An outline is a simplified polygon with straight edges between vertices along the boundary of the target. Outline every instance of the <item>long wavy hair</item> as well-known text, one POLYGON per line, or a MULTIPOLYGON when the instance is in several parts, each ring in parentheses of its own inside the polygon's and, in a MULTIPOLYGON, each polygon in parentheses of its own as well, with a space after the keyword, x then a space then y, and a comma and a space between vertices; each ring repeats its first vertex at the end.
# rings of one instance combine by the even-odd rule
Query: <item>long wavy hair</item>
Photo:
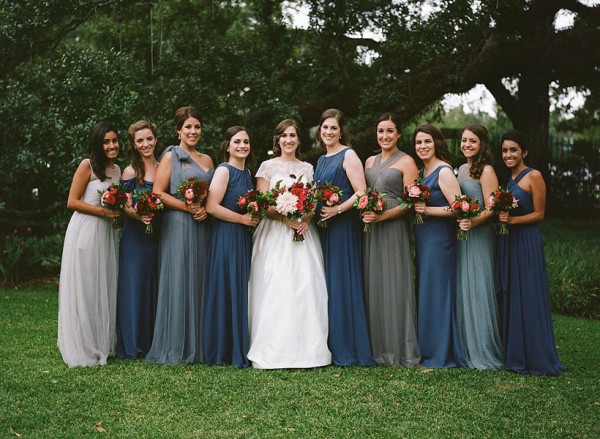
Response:
POLYGON ((115 125, 109 121, 101 121, 92 128, 90 133, 89 150, 90 162, 93 172, 100 181, 104 181, 106 178, 106 166, 108 162, 104 149, 104 138, 107 133, 114 132, 118 137, 118 132, 115 125))
MULTIPOLYGON (((247 131, 245 127, 241 126, 232 126, 225 131, 223 141, 222 141, 219 153, 219 158, 220 162, 228 162, 230 155, 227 149, 229 146, 232 138, 237 134, 243 131, 247 131)), ((254 157, 252 147, 250 147, 250 152, 247 158, 246 157, 246 162, 252 161, 254 157)))
POLYGON ((489 144, 490 140, 488 131, 485 126, 477 123, 473 123, 465 126, 463 132, 467 130, 472 132, 479 139, 480 145, 479 151, 473 159, 469 174, 473 178, 478 180, 481 176, 483 170, 486 165, 492 165, 494 161, 489 144))
POLYGON ((452 159, 445 138, 442 133, 438 128, 431 124, 421 124, 414 130, 412 138, 412 142, 413 150, 415 147, 416 137, 419 132, 431 135, 433 139, 434 143, 435 151, 435 156, 439 159, 451 165, 452 159))
POLYGON ((282 155, 282 151, 280 146, 279 141, 286 129, 293 126, 295 130, 298 137, 298 146, 295 151, 295 157, 300 160, 302 159, 301 149, 301 145, 299 137, 300 133, 300 128, 298 123, 293 119, 285 119, 280 122, 277 126, 273 138, 273 149, 274 157, 278 157, 282 155))
POLYGON ((322 126, 325 120, 332 117, 335 118, 338 123, 340 130, 340 143, 349 147, 351 147, 351 143, 350 134, 349 130, 347 126, 345 117, 342 111, 337 109, 332 108, 324 111, 320 118, 319 123, 316 134, 317 142, 321 148, 325 149, 326 147, 321 137, 320 132, 322 126))
POLYGON ((139 120, 131 125, 128 129, 127 134, 128 147, 127 152, 130 163, 135 172, 136 179, 139 184, 143 186, 144 183, 145 167, 139 152, 135 147, 135 136, 136 132, 145 129, 150 129, 156 139, 157 133, 156 125, 146 120, 139 120))

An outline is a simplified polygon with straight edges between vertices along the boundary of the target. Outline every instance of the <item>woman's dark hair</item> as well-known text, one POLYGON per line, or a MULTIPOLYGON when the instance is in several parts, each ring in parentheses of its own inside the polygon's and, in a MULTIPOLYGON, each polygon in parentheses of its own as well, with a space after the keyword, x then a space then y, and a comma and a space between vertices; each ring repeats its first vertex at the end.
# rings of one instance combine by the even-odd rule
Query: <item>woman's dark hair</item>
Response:
POLYGON ((145 168, 140 153, 135 147, 135 136, 136 132, 145 129, 150 129, 155 137, 157 132, 156 125, 145 120, 139 120, 131 125, 128 129, 127 133, 128 147, 127 153, 132 167, 135 172, 137 182, 143 186, 144 182, 145 168))
POLYGON ((400 135, 400 129, 402 122, 400 119, 399 115, 396 113, 391 112, 387 112, 382 114, 381 114, 377 121, 376 127, 376 131, 379 124, 380 123, 386 121, 390 121, 394 124, 397 131, 400 135))
POLYGON ((431 135, 433 139, 435 148, 435 156, 439 159, 451 165, 452 159, 446 141, 442 133, 439 129, 434 126, 430 124, 421 124, 414 130, 412 138, 412 144, 413 148, 415 147, 416 137, 419 132, 431 135))
POLYGON ((342 111, 337 109, 332 108, 324 111, 321 116, 319 122, 316 135, 318 145, 322 148, 325 148, 325 144, 322 140, 320 133, 321 128, 325 120, 332 117, 335 118, 338 123, 340 130, 340 143, 349 147, 351 147, 350 133, 346 124, 346 120, 344 115, 342 111))
POLYGON ((472 132, 479 139, 480 145, 480 149, 476 156, 473 157, 473 161, 469 173, 472 178, 479 179, 485 166, 493 164, 493 158, 489 144, 489 133, 485 126, 477 123, 473 123, 464 127, 463 132, 467 130, 472 132))
POLYGON ((195 107, 191 106, 181 107, 177 109, 174 116, 176 129, 178 132, 182 128, 184 123, 188 118, 192 117, 196 119, 200 122, 202 128, 203 124, 202 118, 200 113, 195 107))
POLYGON ((526 152, 528 149, 528 141, 526 135, 520 131, 516 130, 510 130, 502 135, 501 140, 501 145, 506 140, 513 141, 519 145, 523 152, 526 152))
MULTIPOLYGON (((232 126, 225 131, 224 136, 219 153, 219 160, 222 162, 228 162, 230 155, 227 149, 229 146, 232 138, 237 134, 244 131, 248 131, 242 126, 232 126)), ((247 161, 252 161, 254 157, 252 148, 250 146, 250 152, 247 158, 247 161)))
POLYGON ((106 178, 106 166, 108 162, 104 149, 104 138, 107 133, 112 132, 118 135, 116 127, 112 122, 106 121, 102 121, 93 126, 90 135, 89 149, 90 161, 93 172, 100 181, 104 181, 106 178))
POLYGON ((282 151, 279 145, 279 141, 286 129, 293 126, 298 137, 298 146, 295 151, 295 157, 300 160, 302 159, 300 139, 299 140, 300 130, 299 124, 295 120, 291 119, 285 119, 278 124, 275 130, 275 133, 273 137, 273 149, 274 157, 278 157, 282 155, 282 151))

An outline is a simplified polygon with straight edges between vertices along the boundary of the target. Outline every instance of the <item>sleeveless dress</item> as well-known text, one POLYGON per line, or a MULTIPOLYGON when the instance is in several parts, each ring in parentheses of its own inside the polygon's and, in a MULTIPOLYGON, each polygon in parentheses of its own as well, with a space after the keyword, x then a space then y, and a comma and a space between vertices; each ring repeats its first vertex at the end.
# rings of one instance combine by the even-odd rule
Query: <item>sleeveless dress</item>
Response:
MULTIPOLYGON (((456 283, 456 242, 453 217, 435 217, 423 215, 423 224, 414 225, 416 248, 416 279, 418 295, 418 339, 422 357, 421 364, 427 367, 459 367, 465 364, 455 317, 456 283)), ((439 186, 439 171, 445 167, 452 169, 447 165, 441 165, 421 181, 430 188, 431 196, 425 205, 433 207, 448 207, 448 203, 439 186)), ((424 169, 420 169, 420 176, 423 176, 424 169)))
MULTIPOLYGON (((112 227, 112 219, 74 212, 70 220, 66 231, 62 256, 59 289, 58 334, 57 344, 65 363, 70 367, 105 365, 108 356, 114 354, 118 255, 118 231, 112 227)), ((104 191, 113 183, 119 183, 120 169, 116 164, 113 169, 107 169, 105 181, 100 181, 93 171, 81 201, 100 207, 100 195, 97 191, 104 191)))
MULTIPOLYGON (((497 291, 502 296, 503 316, 502 332, 505 352, 504 367, 509 370, 520 373, 558 375, 567 368, 559 360, 555 342, 551 310, 550 295, 542 240, 538 224, 523 224, 521 225, 509 225, 509 234, 499 236, 497 259, 497 291)), ((510 178, 507 187, 518 201, 518 207, 509 212, 511 216, 521 216, 533 212, 532 196, 518 185, 522 178, 530 172, 532 168, 525 168, 514 180, 510 178)))
MULTIPOLYGON (((258 226, 253 238, 252 263, 248 288, 250 340, 250 349, 247 355, 253 367, 264 369, 289 368, 310 368, 331 364, 331 355, 327 346, 328 327, 327 306, 327 290, 321 246, 317 231, 312 223, 302 242, 293 242, 291 229, 282 223, 265 217, 258 226)), ((303 181, 308 182, 313 180, 313 167, 305 162, 288 162, 272 159, 262 163, 255 177, 267 179, 272 189, 280 179, 284 185, 290 185, 294 180, 289 175, 303 176, 303 181)))
MULTIPOLYGON (((230 364, 239 368, 248 366, 247 354, 248 350, 248 283, 250 272, 252 249, 252 234, 241 224, 215 219, 210 239, 209 274, 205 301, 204 324, 204 354, 206 365, 221 365, 230 364)), ((221 205, 230 210, 240 213, 237 203, 238 197, 253 188, 250 171, 246 169, 241 170, 227 163, 221 163, 219 167, 226 167, 229 172, 229 181, 221 205)))
MULTIPOLYGON (((366 306, 372 352, 376 363, 410 366, 416 366, 420 360, 420 352, 417 340, 417 325, 416 302, 412 271, 412 256, 410 247, 408 218, 402 217, 371 224, 371 231, 364 234, 364 252, 363 259, 366 306)), ((403 171, 390 167, 407 154, 401 151, 396 151, 382 163, 380 154, 376 156, 372 167, 365 170, 367 186, 375 189, 384 194, 384 199, 389 210, 399 205, 397 198, 403 193, 403 171)))
MULTIPOLYGON (((361 365, 366 366, 375 364, 372 357, 364 305, 363 280, 362 274, 361 223, 357 211, 352 209, 327 220, 329 227, 319 229, 325 265, 325 271, 328 294, 329 333, 328 342, 334 364, 341 366, 361 365)), ((342 202, 353 196, 354 191, 343 167, 344 157, 349 147, 331 156, 324 155, 319 158, 313 179, 321 184, 329 182, 343 190, 342 202)), ((319 217, 319 210, 315 216, 319 217)))
MULTIPOLYGON (((119 254, 119 268, 117 298, 117 340, 116 357, 121 358, 143 358, 151 348, 155 320, 158 285, 158 240, 160 228, 160 216, 156 215, 152 220, 153 234, 145 234, 145 224, 126 215, 126 220, 121 234, 119 254)), ((129 194, 144 189, 152 191, 152 182, 144 181, 143 187, 138 183, 136 178, 121 181, 129 194)), ((138 201, 134 196, 133 205, 138 201)))
MULTIPOLYGON (((456 319, 464 352, 466 366, 480 370, 489 369, 498 369, 502 367, 502 349, 498 323, 496 292, 494 283, 495 233, 495 222, 489 221, 468 231, 468 239, 457 241, 457 256, 458 260, 457 273, 456 319)), ((459 170, 458 179, 462 193, 468 195, 477 200, 481 206, 485 206, 485 199, 480 182, 469 175, 468 165, 464 164, 459 170)))
MULTIPOLYGON (((208 249, 209 229, 208 221, 195 221, 190 213, 165 208, 159 238, 159 276, 157 308, 152 346, 145 359, 151 362, 165 364, 194 363, 203 362, 202 335, 202 309, 204 294, 208 249)), ((210 184, 214 170, 201 168, 181 146, 169 146, 164 153, 171 151, 171 175, 168 192, 173 196, 182 199, 177 193, 178 185, 187 178, 196 177, 210 184)))

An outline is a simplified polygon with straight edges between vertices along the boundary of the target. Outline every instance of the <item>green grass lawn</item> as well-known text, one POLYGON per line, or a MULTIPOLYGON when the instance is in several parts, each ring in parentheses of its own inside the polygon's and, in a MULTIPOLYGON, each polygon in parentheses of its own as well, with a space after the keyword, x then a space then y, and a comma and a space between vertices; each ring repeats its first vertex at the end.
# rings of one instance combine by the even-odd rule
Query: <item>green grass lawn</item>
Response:
POLYGON ((239 370, 229 367, 208 367, 201 365, 162 366, 139 361, 110 359, 108 366, 83 369, 68 369, 63 363, 56 346, 57 312, 56 284, 52 282, 45 285, 0 290, 0 437, 74 438, 91 436, 122 437, 510 437, 600 437, 600 322, 555 315, 555 328, 561 359, 570 369, 560 377, 521 376, 504 371, 444 370, 411 369, 390 367, 352 368, 328 367, 314 370, 280 371, 239 370))

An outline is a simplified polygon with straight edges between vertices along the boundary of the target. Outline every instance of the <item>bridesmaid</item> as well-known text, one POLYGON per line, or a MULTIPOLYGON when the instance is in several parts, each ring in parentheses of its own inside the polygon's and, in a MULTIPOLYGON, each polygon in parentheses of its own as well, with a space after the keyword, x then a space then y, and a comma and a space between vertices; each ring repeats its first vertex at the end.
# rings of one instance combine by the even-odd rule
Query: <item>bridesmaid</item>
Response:
POLYGON ((113 183, 118 183, 121 174, 119 166, 114 163, 120 150, 116 127, 112 123, 104 121, 97 124, 91 130, 89 149, 90 158, 82 161, 74 174, 66 206, 74 212, 66 231, 62 256, 59 289, 58 336, 57 344, 65 363, 70 367, 105 365, 108 356, 114 353, 117 276, 117 232, 112 226, 112 220, 121 213, 100 206, 100 197, 98 191, 104 191, 113 183))
MULTIPOLYGON (((480 370, 489 369, 497 369, 502 367, 502 349, 498 326, 496 292, 494 282, 495 224, 489 221, 494 213, 486 208, 480 216, 472 220, 467 240, 458 241, 457 255, 458 265, 457 270, 458 276, 456 305, 457 323, 465 357, 466 366, 480 370)), ((461 150, 468 162, 459 168, 458 179, 462 193, 476 199, 483 208, 490 194, 498 188, 498 180, 492 166, 493 159, 489 146, 489 135, 486 128, 478 123, 465 126, 461 140, 461 150)))
MULTIPOLYGON (((420 171, 421 182, 431 189, 431 198, 426 202, 417 202, 414 207, 415 211, 423 215, 423 224, 415 224, 416 262, 416 279, 418 294, 418 339, 422 357, 421 364, 427 367, 459 367, 465 364, 455 317, 456 283, 456 240, 454 232, 454 216, 449 206, 454 200, 455 195, 460 195, 460 187, 450 164, 450 157, 444 137, 437 128, 429 124, 417 126, 413 135, 413 142, 417 156, 423 161, 424 166, 420 171)), ((468 222, 462 222, 460 227, 467 231, 469 227, 468 222)))
POLYGON ((380 154, 368 158, 365 165, 366 185, 383 193, 388 209, 380 214, 365 212, 362 218, 364 223, 372 223, 371 232, 365 234, 364 268, 366 305, 372 351, 375 361, 380 364, 404 365, 410 367, 420 363, 420 353, 417 339, 416 324, 417 320, 415 294, 412 273, 412 261, 406 208, 400 208, 398 200, 405 186, 413 182, 418 176, 418 170, 413 158, 398 149, 400 120, 396 114, 386 113, 379 118, 377 128, 377 140, 381 150, 380 154))
POLYGON ((252 247, 252 234, 245 230, 247 226, 255 227, 260 219, 248 213, 240 214, 237 205, 237 198, 253 188, 250 171, 245 166, 247 159, 251 159, 250 139, 244 127, 235 126, 227 129, 221 146, 220 157, 223 163, 218 166, 211 184, 207 201, 207 210, 216 219, 210 238, 209 272, 204 315, 204 355, 206 364, 211 365, 215 364, 220 365, 230 364, 239 368, 248 366, 248 285, 252 247))
POLYGON ((546 187, 540 172, 526 166, 523 159, 529 154, 525 136, 517 131, 509 131, 502 136, 502 159, 511 173, 507 187, 518 201, 518 207, 508 213, 500 213, 499 220, 509 225, 509 234, 500 236, 497 258, 497 288, 502 297, 503 307, 503 323, 502 328, 505 351, 504 368, 519 373, 558 375, 567 369, 559 360, 555 342, 551 310, 550 295, 542 240, 538 225, 545 217, 546 187))
POLYGON ((321 116, 317 132, 317 140, 320 146, 326 148, 326 154, 319 158, 313 179, 321 184, 328 182, 340 188, 343 192, 342 203, 336 207, 321 206, 320 217, 328 223, 328 228, 319 228, 325 265, 325 271, 328 294, 329 331, 328 343, 334 365, 342 366, 360 365, 364 366, 376 364, 372 358, 365 311, 361 262, 361 229, 360 220, 353 208, 355 193, 362 194, 366 188, 362 164, 356 153, 349 146, 349 134, 342 111, 335 109, 328 109, 321 116))
POLYGON ((162 156, 155 177, 153 191, 159 195, 164 205, 164 212, 159 241, 159 281, 156 318, 152 346, 146 357, 149 362, 169 364, 203 362, 202 339, 202 310, 207 256, 208 252, 208 229, 206 209, 199 204, 187 204, 178 193, 178 185, 188 178, 197 178, 210 183, 214 171, 212 159, 207 155, 196 151, 202 129, 202 119, 198 110, 192 106, 179 108, 175 114, 175 122, 180 144, 167 147, 162 156))
MULTIPOLYGON (((138 216, 135 210, 136 198, 132 195, 133 205, 124 209, 128 217, 123 228, 120 242, 118 287, 117 294, 117 346, 116 353, 118 358, 143 358, 151 348, 156 308, 156 302, 158 283, 158 254, 159 218, 152 219, 138 216), (153 234, 145 234, 145 226, 153 221, 153 234)), ((151 192, 158 163, 155 158, 154 153, 157 141, 155 125, 145 120, 140 120, 131 125, 128 130, 128 156, 130 160, 130 166, 126 167, 121 178, 121 184, 125 186, 129 194, 145 189, 151 192)))

